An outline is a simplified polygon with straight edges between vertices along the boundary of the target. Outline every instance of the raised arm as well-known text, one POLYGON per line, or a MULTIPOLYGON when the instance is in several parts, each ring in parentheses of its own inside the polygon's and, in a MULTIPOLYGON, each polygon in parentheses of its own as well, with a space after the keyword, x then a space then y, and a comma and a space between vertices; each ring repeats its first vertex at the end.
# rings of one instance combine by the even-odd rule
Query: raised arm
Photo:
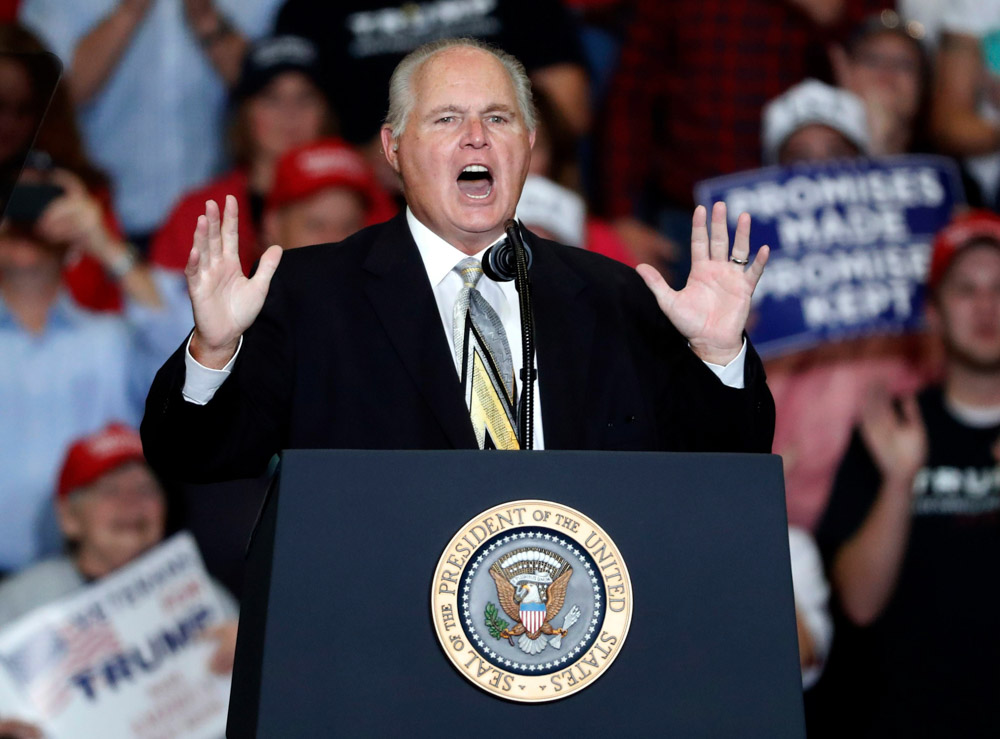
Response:
POLYGON ((85 185, 77 176, 66 170, 55 170, 51 176, 52 182, 62 187, 65 193, 47 207, 36 224, 36 231, 50 243, 66 243, 97 260, 115 278, 127 298, 137 304, 156 309, 162 306, 163 300, 147 266, 141 261, 133 249, 109 229, 101 205, 88 191, 85 185))
POLYGON ((77 44, 68 73, 70 90, 74 100, 78 105, 86 103, 100 91, 113 72, 151 6, 153 0, 122 0, 119 4, 77 44))
POLYGON ((745 213, 739 217, 731 255, 725 204, 720 202, 713 207, 711 238, 708 233, 706 209, 701 205, 695 209, 692 224, 692 266, 685 287, 678 291, 671 288, 656 269, 644 263, 636 268, 656 298, 661 310, 682 335, 689 341, 691 348, 700 359, 713 364, 726 365, 740 353, 743 345, 743 335, 750 309, 752 295, 767 262, 770 249, 763 245, 751 264, 749 253, 750 216, 745 213))
POLYGON ((227 85, 233 85, 238 80, 242 63, 248 44, 247 40, 234 25, 225 18, 212 0, 184 0, 185 15, 188 23, 208 59, 227 85))
MULTIPOLYGON (((274 245, 261 257, 256 274, 248 280, 241 269, 238 254, 236 199, 228 195, 222 219, 215 201, 206 202, 206 213, 198 218, 191 254, 185 272, 195 325, 190 341, 180 346, 159 370, 149 390, 141 431, 147 461, 166 479, 205 482, 259 475, 273 454, 283 447, 290 372, 281 321, 262 311, 282 249, 274 245), (229 372, 220 372, 235 355, 242 335, 252 326, 253 339, 249 339, 229 372), (240 363, 250 355, 251 374, 239 371, 240 363)), ((269 303, 279 312, 284 302, 272 294, 269 303)))
POLYGON ((978 106, 981 90, 987 77, 979 41, 976 37, 946 31, 942 36, 938 53, 931 109, 931 129, 938 143, 946 152, 959 156, 969 156, 990 153, 1000 148, 1000 126, 979 114, 978 106))
POLYGON ((222 369, 235 354, 241 336, 252 324, 261 310, 272 278, 282 254, 281 246, 271 246, 261 257, 256 274, 248 280, 243 273, 238 253, 238 208, 236 198, 230 195, 226 197, 225 211, 221 221, 218 205, 213 201, 206 202, 206 213, 198 218, 191 251, 185 271, 195 324, 190 346, 192 357, 201 364, 212 369, 222 369))
POLYGON ((883 387, 871 392, 863 408, 860 428, 863 439, 881 475, 881 482, 875 502, 858 531, 844 543, 834 558, 831 570, 831 577, 845 611, 850 619, 859 625, 868 625, 880 615, 892 596, 908 543, 911 522, 912 492, 915 476, 925 461, 927 452, 926 434, 915 399, 911 397, 903 400, 901 414, 897 412, 883 387))

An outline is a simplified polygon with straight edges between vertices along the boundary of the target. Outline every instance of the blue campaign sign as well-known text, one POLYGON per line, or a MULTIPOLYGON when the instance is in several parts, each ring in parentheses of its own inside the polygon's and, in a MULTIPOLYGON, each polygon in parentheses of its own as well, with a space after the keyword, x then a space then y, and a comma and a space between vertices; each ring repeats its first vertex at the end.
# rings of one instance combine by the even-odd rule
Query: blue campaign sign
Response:
POLYGON ((772 255, 754 296, 749 335, 760 354, 767 356, 808 348, 827 341, 880 333, 898 333, 915 329, 921 324, 924 289, 934 234, 951 219, 955 205, 964 202, 964 193, 955 163, 941 156, 908 155, 881 159, 769 168, 709 179, 695 186, 696 201, 710 207, 712 202, 726 201, 731 234, 739 214, 745 210, 752 215, 751 240, 752 254, 763 244, 771 246, 772 255))

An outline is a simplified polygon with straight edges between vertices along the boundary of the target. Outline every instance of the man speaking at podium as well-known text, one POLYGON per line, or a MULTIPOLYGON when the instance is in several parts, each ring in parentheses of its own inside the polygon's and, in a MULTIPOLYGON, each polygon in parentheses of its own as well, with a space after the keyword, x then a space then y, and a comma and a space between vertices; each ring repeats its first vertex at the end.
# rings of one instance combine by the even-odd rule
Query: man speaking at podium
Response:
MULTIPOLYGON (((223 212, 211 201, 197 223, 186 273, 196 323, 190 338, 160 370, 149 394, 142 431, 147 459, 168 478, 204 481, 259 475, 275 453, 286 448, 418 449, 519 448, 525 433, 517 418, 523 376, 518 294, 513 284, 485 278, 479 261, 486 249, 502 239, 525 180, 536 130, 530 88, 521 64, 505 53, 465 39, 436 42, 416 50, 400 63, 390 83, 389 113, 381 135, 386 158, 402 179, 408 208, 389 222, 363 230, 339 244, 265 252, 253 277, 246 280, 238 261, 236 200, 228 197, 223 212)), ((768 257, 764 246, 750 264, 748 215, 740 217, 731 253, 724 205, 715 205, 709 239, 704 208, 694 211, 692 235, 692 269, 684 290, 674 292, 649 265, 635 271, 599 256, 523 233, 532 254, 530 279, 537 350, 534 414, 534 448, 606 450, 770 451, 775 413, 761 363, 743 336, 753 291, 768 257)))

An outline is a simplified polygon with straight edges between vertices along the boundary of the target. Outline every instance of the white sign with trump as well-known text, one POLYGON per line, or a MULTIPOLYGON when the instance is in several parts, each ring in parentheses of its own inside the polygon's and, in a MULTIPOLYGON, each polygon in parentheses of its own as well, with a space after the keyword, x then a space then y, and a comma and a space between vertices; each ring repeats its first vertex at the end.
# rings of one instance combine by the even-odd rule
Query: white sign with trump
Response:
POLYGON ((51 738, 154 739, 173 737, 216 739, 224 734, 231 678, 213 675, 208 668, 215 645, 202 634, 225 619, 224 609, 205 571, 193 538, 183 532, 108 576, 70 596, 32 612, 0 632, 0 715, 35 723, 51 738))

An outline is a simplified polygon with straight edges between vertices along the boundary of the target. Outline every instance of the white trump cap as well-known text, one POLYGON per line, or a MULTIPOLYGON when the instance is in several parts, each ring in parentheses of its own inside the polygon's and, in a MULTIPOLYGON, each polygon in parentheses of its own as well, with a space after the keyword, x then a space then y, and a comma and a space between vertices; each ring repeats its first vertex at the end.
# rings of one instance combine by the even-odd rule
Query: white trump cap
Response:
POLYGON ((777 164, 782 144, 795 132, 808 125, 817 124, 826 126, 840 133, 857 147, 864 155, 870 152, 870 137, 865 105, 857 95, 844 89, 836 88, 814 79, 808 79, 790 88, 780 96, 770 101, 763 109, 762 128, 763 157, 765 164, 777 164))

